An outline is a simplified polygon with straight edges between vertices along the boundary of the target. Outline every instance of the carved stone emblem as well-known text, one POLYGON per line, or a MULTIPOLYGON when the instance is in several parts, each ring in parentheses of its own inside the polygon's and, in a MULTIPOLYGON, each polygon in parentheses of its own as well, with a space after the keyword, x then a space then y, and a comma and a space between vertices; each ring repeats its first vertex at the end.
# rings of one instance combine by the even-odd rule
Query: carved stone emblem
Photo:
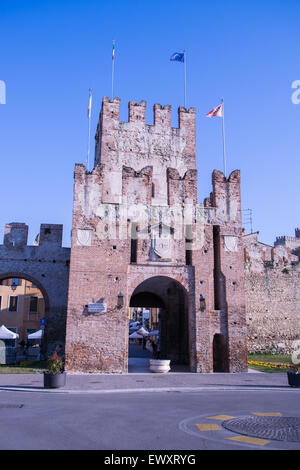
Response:
POLYGON ((82 246, 90 246, 91 244, 91 230, 83 229, 77 229, 77 238, 76 236, 77 241, 77 245, 82 246))

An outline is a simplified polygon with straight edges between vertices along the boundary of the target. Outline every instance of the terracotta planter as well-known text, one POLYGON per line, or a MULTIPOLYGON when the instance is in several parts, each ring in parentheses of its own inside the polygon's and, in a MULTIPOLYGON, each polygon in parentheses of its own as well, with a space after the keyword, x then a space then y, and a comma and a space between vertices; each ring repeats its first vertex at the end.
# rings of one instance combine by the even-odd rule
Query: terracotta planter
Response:
POLYGON ((150 360, 150 371, 154 373, 168 373, 170 369, 170 360, 154 359, 152 360, 150 360))
POLYGON ((287 374, 288 378, 288 382, 291 387, 300 387, 300 373, 295 371, 288 371, 287 374))
POLYGON ((63 387, 66 383, 66 372, 54 373, 52 373, 44 372, 44 388, 58 388, 63 387))

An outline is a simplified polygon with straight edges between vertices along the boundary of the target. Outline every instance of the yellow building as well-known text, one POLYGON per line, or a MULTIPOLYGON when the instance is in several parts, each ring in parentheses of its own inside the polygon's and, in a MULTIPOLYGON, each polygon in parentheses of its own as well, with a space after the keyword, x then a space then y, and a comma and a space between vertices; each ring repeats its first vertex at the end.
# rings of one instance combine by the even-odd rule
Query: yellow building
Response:
POLYGON ((0 326, 3 325, 9 329, 19 334, 19 338, 16 342, 27 341, 27 335, 40 329, 40 320, 45 316, 45 305, 43 296, 40 290, 31 282, 27 280, 18 278, 11 278, 0 281, 0 326))

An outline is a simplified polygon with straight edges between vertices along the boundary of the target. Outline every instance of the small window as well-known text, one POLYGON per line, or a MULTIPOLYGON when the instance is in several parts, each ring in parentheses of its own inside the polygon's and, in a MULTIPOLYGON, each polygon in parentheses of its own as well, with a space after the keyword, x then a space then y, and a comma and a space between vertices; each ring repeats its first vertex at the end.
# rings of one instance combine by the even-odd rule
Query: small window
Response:
POLYGON ((155 196, 155 185, 156 184, 152 183, 152 198, 156 197, 155 196))
POLYGON ((45 228, 44 233, 47 234, 51 234, 51 229, 49 228, 45 228))
POLYGON ((34 296, 31 296, 30 299, 30 312, 32 312, 36 313, 38 310, 38 297, 34 296))
POLYGON ((17 312, 18 302, 18 296, 10 296, 9 299, 9 311, 13 312, 17 312))

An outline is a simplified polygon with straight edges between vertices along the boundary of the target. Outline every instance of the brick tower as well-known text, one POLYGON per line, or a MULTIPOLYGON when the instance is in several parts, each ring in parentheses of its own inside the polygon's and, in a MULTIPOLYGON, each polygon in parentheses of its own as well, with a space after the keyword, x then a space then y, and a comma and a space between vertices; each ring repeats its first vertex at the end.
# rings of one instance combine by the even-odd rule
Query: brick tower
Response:
POLYGON ((178 128, 171 127, 171 107, 154 104, 154 125, 145 124, 146 102, 130 101, 128 122, 119 122, 120 100, 104 97, 96 135, 95 162, 94 168, 90 173, 82 163, 75 166, 73 220, 66 339, 66 369, 74 371, 124 373, 128 371, 128 329, 130 308, 137 307, 158 308, 160 312, 159 326, 161 345, 161 357, 170 359, 175 363, 188 364, 191 372, 247 371, 247 357, 242 236, 239 171, 234 171, 227 180, 220 171, 214 171, 212 177, 213 191, 203 204, 197 204, 197 190, 195 109, 178 108, 178 128))

